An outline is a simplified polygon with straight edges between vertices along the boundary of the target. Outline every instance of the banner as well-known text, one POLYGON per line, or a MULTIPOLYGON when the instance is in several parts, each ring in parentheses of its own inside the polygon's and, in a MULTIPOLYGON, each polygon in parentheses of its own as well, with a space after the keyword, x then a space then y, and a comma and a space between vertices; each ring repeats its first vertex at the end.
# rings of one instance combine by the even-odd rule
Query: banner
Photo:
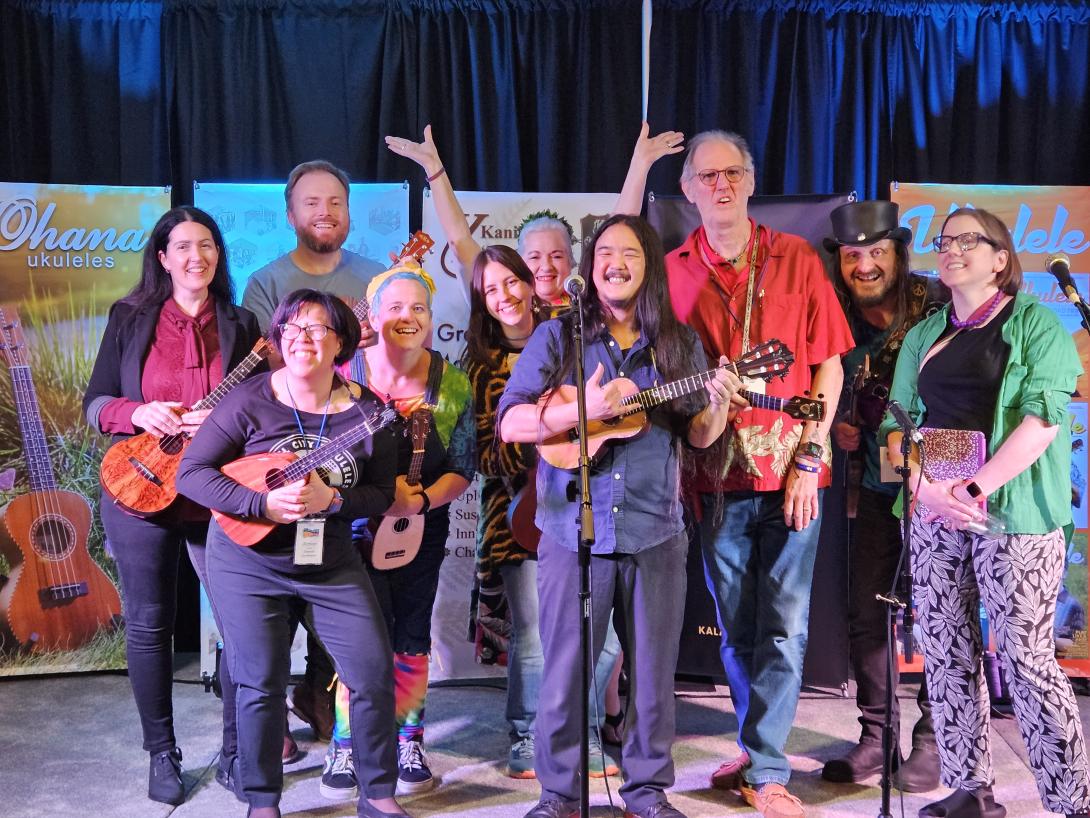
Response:
MULTIPOLYGON (((948 213, 960 207, 982 208, 994 213, 1006 222, 1024 271, 1023 291, 1034 295, 1056 312, 1067 330, 1073 335, 1085 372, 1077 383, 1077 393, 1068 409, 1072 451, 1071 500, 1075 531, 1068 542, 1066 571, 1057 606, 1055 634, 1062 665, 1070 676, 1090 676, 1090 648, 1087 641, 1086 614, 1088 603, 1087 574, 1087 400, 1090 395, 1090 337, 1080 325, 1080 314, 1061 292, 1054 277, 1046 272, 1048 259, 1055 254, 1067 254, 1078 291, 1086 295, 1090 286, 1090 187, 915 184, 891 184, 891 199, 900 206, 900 223, 914 231, 911 249, 912 268, 937 275, 937 254, 931 244, 948 213)), ((923 669, 918 656, 911 669, 923 669)))
MULTIPOLYGON (((476 665, 473 644, 467 639, 470 617, 470 596, 474 584, 476 537, 480 484, 475 482, 463 496, 451 504, 450 531, 433 617, 431 680, 506 675, 503 667, 476 665)), ((576 243, 572 248, 578 263, 584 243, 609 215, 617 198, 615 193, 527 193, 457 192, 458 200, 469 219, 472 235, 482 247, 497 243, 516 247, 519 227, 529 214, 544 210, 554 210, 573 227, 576 243)), ((437 284, 434 315, 433 347, 450 360, 457 363, 464 349, 469 310, 467 285, 469 271, 462 272, 455 250, 449 246, 436 214, 429 190, 424 190, 421 228, 437 242, 423 263, 437 284)))
POLYGON ((117 187, 0 183, 0 280, 3 286, 3 355, 7 364, 0 374, 0 503, 4 504, 0 529, 0 676, 125 668, 125 645, 113 562, 106 557, 98 507, 98 466, 109 440, 90 429, 82 417, 81 400, 97 352, 107 308, 134 285, 140 274, 144 246, 157 219, 171 206, 169 189, 158 187, 117 187), (10 365, 16 368, 20 389, 13 391, 10 365))

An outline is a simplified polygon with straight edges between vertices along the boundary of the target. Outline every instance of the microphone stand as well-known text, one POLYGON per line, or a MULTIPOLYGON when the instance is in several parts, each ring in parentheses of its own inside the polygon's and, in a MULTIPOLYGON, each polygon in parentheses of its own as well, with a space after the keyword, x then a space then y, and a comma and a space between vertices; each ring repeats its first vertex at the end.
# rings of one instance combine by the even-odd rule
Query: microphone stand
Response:
POLYGON ((908 464, 912 444, 911 435, 903 430, 901 443, 902 465, 895 468, 901 478, 902 520, 902 550, 899 563, 900 569, 894 578, 889 595, 878 594, 876 598, 887 605, 888 616, 887 629, 887 654, 885 714, 882 729, 883 760, 881 778, 881 806, 877 818, 891 818, 892 769, 895 740, 893 733, 892 714, 895 697, 894 682, 894 671, 896 659, 895 634, 897 610, 902 610, 905 630, 905 656, 907 661, 912 661, 913 653, 911 630, 913 621, 912 607, 911 556, 910 546, 912 529, 910 495, 910 469, 908 464), (905 602, 898 597, 898 589, 905 593, 905 602))
POLYGON ((575 356, 575 369, 574 376, 577 395, 578 419, 576 429, 579 445, 580 512, 578 523, 578 549, 581 663, 580 779, 579 818, 589 818, 589 700, 592 669, 590 564, 595 535, 590 479, 590 460, 588 448, 588 437, 583 335, 583 289, 574 286, 568 291, 574 303, 573 335, 572 339, 575 356))

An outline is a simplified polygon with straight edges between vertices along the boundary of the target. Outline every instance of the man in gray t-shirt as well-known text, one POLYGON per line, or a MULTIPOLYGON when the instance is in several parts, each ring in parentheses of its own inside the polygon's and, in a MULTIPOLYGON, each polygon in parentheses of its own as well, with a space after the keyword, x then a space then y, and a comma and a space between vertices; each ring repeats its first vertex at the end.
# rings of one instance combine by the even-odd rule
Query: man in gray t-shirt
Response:
MULTIPOLYGON (((299 164, 290 174, 285 189, 287 219, 297 234, 297 246, 293 251, 276 259, 251 275, 243 296, 242 305, 255 313, 263 332, 267 332, 270 318, 281 298, 294 290, 305 287, 332 293, 353 302, 364 297, 366 286, 373 277, 385 269, 383 264, 342 249, 349 230, 348 177, 343 171, 322 159, 299 164)), ((363 346, 373 343, 374 333, 365 325, 363 346)))

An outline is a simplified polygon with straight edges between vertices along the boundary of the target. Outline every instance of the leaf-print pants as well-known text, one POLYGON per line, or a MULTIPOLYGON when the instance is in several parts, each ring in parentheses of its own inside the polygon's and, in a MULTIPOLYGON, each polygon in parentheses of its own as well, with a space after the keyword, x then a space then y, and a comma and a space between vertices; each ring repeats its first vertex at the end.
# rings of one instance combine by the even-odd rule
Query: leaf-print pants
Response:
POLYGON ((993 783, 989 722, 989 696, 982 668, 982 638, 978 608, 982 600, 994 631, 996 647, 1010 689, 1014 710, 1044 806, 1051 811, 1062 813, 1082 812, 1090 808, 1090 777, 1078 710, 1071 686, 1056 660, 1053 630, 1056 602, 1063 574, 1065 547, 1062 529, 1045 535, 1015 534, 996 536, 951 530, 937 522, 925 523, 917 514, 913 527, 912 568, 920 636, 944 785, 973 791, 993 783))

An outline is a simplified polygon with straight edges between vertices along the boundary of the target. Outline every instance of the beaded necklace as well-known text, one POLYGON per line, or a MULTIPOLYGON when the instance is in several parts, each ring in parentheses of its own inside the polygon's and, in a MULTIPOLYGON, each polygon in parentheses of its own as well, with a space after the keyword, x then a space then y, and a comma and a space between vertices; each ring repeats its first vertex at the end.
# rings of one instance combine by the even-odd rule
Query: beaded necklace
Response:
POLYGON ((974 328, 984 323, 992 314, 1004 296, 1004 292, 999 290, 991 300, 983 304, 972 313, 969 318, 963 321, 958 319, 952 306, 950 312, 950 321, 953 326, 959 329, 965 329, 974 328))

